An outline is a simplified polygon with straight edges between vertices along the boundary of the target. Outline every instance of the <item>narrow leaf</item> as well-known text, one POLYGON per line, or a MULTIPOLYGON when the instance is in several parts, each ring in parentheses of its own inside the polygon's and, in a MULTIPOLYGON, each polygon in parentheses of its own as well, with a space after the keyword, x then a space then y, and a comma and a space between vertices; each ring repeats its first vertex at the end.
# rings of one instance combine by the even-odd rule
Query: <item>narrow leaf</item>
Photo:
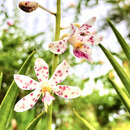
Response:
POLYGON ((130 61, 130 48, 128 44, 127 44, 125 40, 119 32, 108 18, 107 21, 113 31, 115 35, 123 50, 125 54, 129 61, 130 61))
MULTIPOLYGON (((14 104, 16 100, 19 90, 14 81, 14 79, 10 86, 1 104, 0 109, 0 130, 4 130, 6 129, 6 125, 9 117, 10 112, 13 110, 14 106, 14 104)), ((24 74, 25 73, 27 69, 29 64, 30 64, 32 58, 35 52, 35 51, 31 53, 26 60, 22 66, 18 73, 20 74, 24 74)))
POLYGON ((109 79, 109 80, 116 91, 120 98, 122 102, 125 106, 128 112, 130 113, 130 100, 126 93, 111 79, 109 79))
POLYGON ((92 130, 96 130, 90 123, 79 115, 75 110, 74 108, 73 111, 77 118, 81 120, 87 128, 87 129, 92 130))
POLYGON ((115 70, 120 78, 125 87, 130 94, 130 78, 127 74, 126 72, 125 74, 125 72, 121 66, 120 66, 116 60, 108 50, 104 48, 100 43, 99 46, 101 49, 102 49, 106 56, 109 60, 115 70))
POLYGON ((1 71, 0 78, 0 92, 1 90, 2 84, 3 74, 1 71))
POLYGON ((26 128, 26 130, 33 130, 36 126, 39 121, 44 114, 45 112, 44 111, 40 113, 37 117, 32 120, 26 128))

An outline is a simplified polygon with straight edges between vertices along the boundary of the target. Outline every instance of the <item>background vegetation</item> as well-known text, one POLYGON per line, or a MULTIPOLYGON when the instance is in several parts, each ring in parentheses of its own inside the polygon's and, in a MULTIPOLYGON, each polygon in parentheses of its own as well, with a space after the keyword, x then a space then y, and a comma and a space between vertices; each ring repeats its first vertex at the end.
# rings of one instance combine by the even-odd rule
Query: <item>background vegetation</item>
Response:
MULTIPOLYGON (((93 79, 89 75, 84 78, 76 75, 75 73, 68 77, 64 82, 66 84, 79 86, 83 91, 83 95, 80 97, 70 101, 59 98, 56 97, 53 107, 53 124, 56 130, 82 130, 86 129, 85 125, 76 117, 73 111, 73 108, 97 130, 130 130, 130 117, 125 107, 122 103, 119 97, 113 87, 108 78, 112 79, 115 78, 115 80, 118 84, 118 86, 124 86, 121 82, 117 77, 117 76, 112 68, 109 68, 107 72, 105 72, 101 75, 96 77, 95 75, 93 79), (86 88, 92 90, 88 93, 86 92, 86 88), (102 85, 101 89, 97 89, 98 85, 102 85)), ((8 10, 6 1, 2 0, 0 3, 0 67, 0 72, 3 72, 2 86, 0 82, 0 102, 2 102, 3 98, 9 87, 9 86, 13 79, 13 74, 17 72, 29 54, 31 54, 33 50, 36 50, 36 54, 35 54, 33 59, 27 70, 26 75, 28 75, 35 79, 36 77, 33 68, 34 62, 36 57, 42 57, 49 65, 51 69, 51 63, 52 53, 48 51, 44 45, 48 41, 47 37, 51 40, 55 36, 49 37, 45 30, 37 33, 28 34, 25 29, 21 26, 22 22, 21 22, 18 14, 19 10, 15 3, 14 5, 11 16, 8 10)), ((127 0, 105 0, 104 5, 110 4, 110 9, 108 12, 106 17, 109 17, 113 23, 118 24, 123 21, 127 29, 125 33, 126 34, 125 38, 130 38, 130 25, 129 27, 130 11, 129 9, 130 5, 127 0)), ((13 129, 16 120, 16 126, 18 130, 24 130, 27 125, 34 117, 40 113, 43 108, 43 103, 39 101, 34 108, 26 112, 20 113, 13 112, 10 116, 9 120, 10 120, 6 127, 9 130, 13 129)), ((85 8, 93 8, 101 5, 98 0, 76 0, 77 4, 66 7, 64 14, 65 16, 71 9, 75 12, 73 21, 77 22, 80 20, 80 16, 81 12, 83 12, 85 8)), ((97 68, 101 70, 104 65, 104 61, 102 60, 96 61, 91 64, 85 61, 81 61, 77 62, 77 60, 70 52, 70 48, 63 54, 62 58, 60 57, 61 62, 65 57, 74 69, 86 64, 90 68, 89 73, 93 72, 97 68)), ((123 67, 126 73, 129 74, 130 72, 129 63, 123 51, 119 50, 118 52, 111 52, 123 67)), ((35 130, 40 130, 46 128, 46 115, 45 113, 36 126, 35 130)), ((100 31, 109 27, 105 19, 101 19, 102 24, 99 28, 100 31)), ((20 90, 18 96, 17 101, 30 92, 20 90)), ((52 26, 48 27, 48 29, 52 35, 52 26)), ((123 91, 127 91, 124 88, 123 91)))

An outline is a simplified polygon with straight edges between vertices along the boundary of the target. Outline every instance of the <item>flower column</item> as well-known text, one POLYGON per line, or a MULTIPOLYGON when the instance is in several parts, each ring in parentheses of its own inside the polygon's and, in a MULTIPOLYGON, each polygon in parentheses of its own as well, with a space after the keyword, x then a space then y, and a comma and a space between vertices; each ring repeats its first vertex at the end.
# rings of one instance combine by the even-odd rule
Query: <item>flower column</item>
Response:
MULTIPOLYGON (((56 19, 56 24, 55 28, 56 26, 55 31, 55 41, 59 40, 60 34, 60 28, 61 14, 61 0, 57 0, 57 4, 56 19)), ((48 125, 47 130, 52 130, 52 104, 51 104, 48 109, 47 118, 47 127, 48 125)), ((54 54, 53 56, 52 67, 52 73, 51 73, 52 75, 58 63, 58 58, 59 60, 58 55, 54 54)))

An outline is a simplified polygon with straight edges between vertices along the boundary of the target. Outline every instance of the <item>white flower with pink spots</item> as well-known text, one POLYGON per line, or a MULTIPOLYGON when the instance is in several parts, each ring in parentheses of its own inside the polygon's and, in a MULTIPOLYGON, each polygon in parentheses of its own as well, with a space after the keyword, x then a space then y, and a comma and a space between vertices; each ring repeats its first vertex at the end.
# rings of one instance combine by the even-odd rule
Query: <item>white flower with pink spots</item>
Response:
POLYGON ((99 43, 100 43, 100 40, 101 42, 103 38, 102 36, 98 36, 96 32, 96 31, 91 30, 92 26, 95 22, 96 21, 96 17, 93 17, 90 19, 85 23, 79 27, 77 27, 73 24, 71 24, 71 27, 70 25, 72 32, 67 38, 55 42, 51 42, 49 45, 49 50, 54 53, 57 54, 63 54, 66 50, 68 45, 66 44, 69 43, 73 46, 73 52, 76 57, 80 58, 84 58, 88 60, 89 61, 91 61, 92 47, 93 46, 99 43))
POLYGON ((64 60, 56 69, 52 77, 48 80, 49 73, 49 69, 47 63, 43 60, 41 58, 37 58, 35 63, 34 70, 35 68, 36 75, 39 81, 39 82, 34 80, 27 76, 16 74, 14 75, 14 79, 19 88, 23 89, 24 90, 34 90, 29 94, 16 103, 14 110, 17 112, 22 112, 32 108, 36 103, 42 94, 42 102, 44 103, 45 111, 47 111, 48 104, 49 106, 55 98, 50 94, 54 93, 57 95, 66 99, 71 99, 80 96, 80 89, 77 87, 73 87, 65 85, 57 85, 57 84, 62 82, 67 76, 69 72, 70 67, 68 63, 64 60))

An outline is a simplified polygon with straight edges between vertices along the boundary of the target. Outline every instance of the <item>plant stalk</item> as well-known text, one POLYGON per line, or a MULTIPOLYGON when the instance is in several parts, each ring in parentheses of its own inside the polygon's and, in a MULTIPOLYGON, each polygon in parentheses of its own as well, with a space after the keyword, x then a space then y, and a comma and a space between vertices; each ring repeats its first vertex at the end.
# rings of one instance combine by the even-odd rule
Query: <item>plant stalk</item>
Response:
MULTIPOLYGON (((57 4, 56 19, 56 23, 55 28, 56 26, 55 31, 55 41, 59 40, 60 36, 60 29, 61 15, 61 0, 57 0, 57 4)), ((47 130, 52 130, 52 105, 54 104, 52 104, 48 107, 47 120, 47 126, 48 126, 47 130)), ((50 74, 53 74, 55 70, 58 63, 59 59, 58 55, 54 54, 53 56, 52 65, 52 73, 50 74)))
POLYGON ((55 13, 51 11, 39 4, 38 6, 40 6, 38 7, 49 13, 55 16, 56 16, 56 13, 55 13))

